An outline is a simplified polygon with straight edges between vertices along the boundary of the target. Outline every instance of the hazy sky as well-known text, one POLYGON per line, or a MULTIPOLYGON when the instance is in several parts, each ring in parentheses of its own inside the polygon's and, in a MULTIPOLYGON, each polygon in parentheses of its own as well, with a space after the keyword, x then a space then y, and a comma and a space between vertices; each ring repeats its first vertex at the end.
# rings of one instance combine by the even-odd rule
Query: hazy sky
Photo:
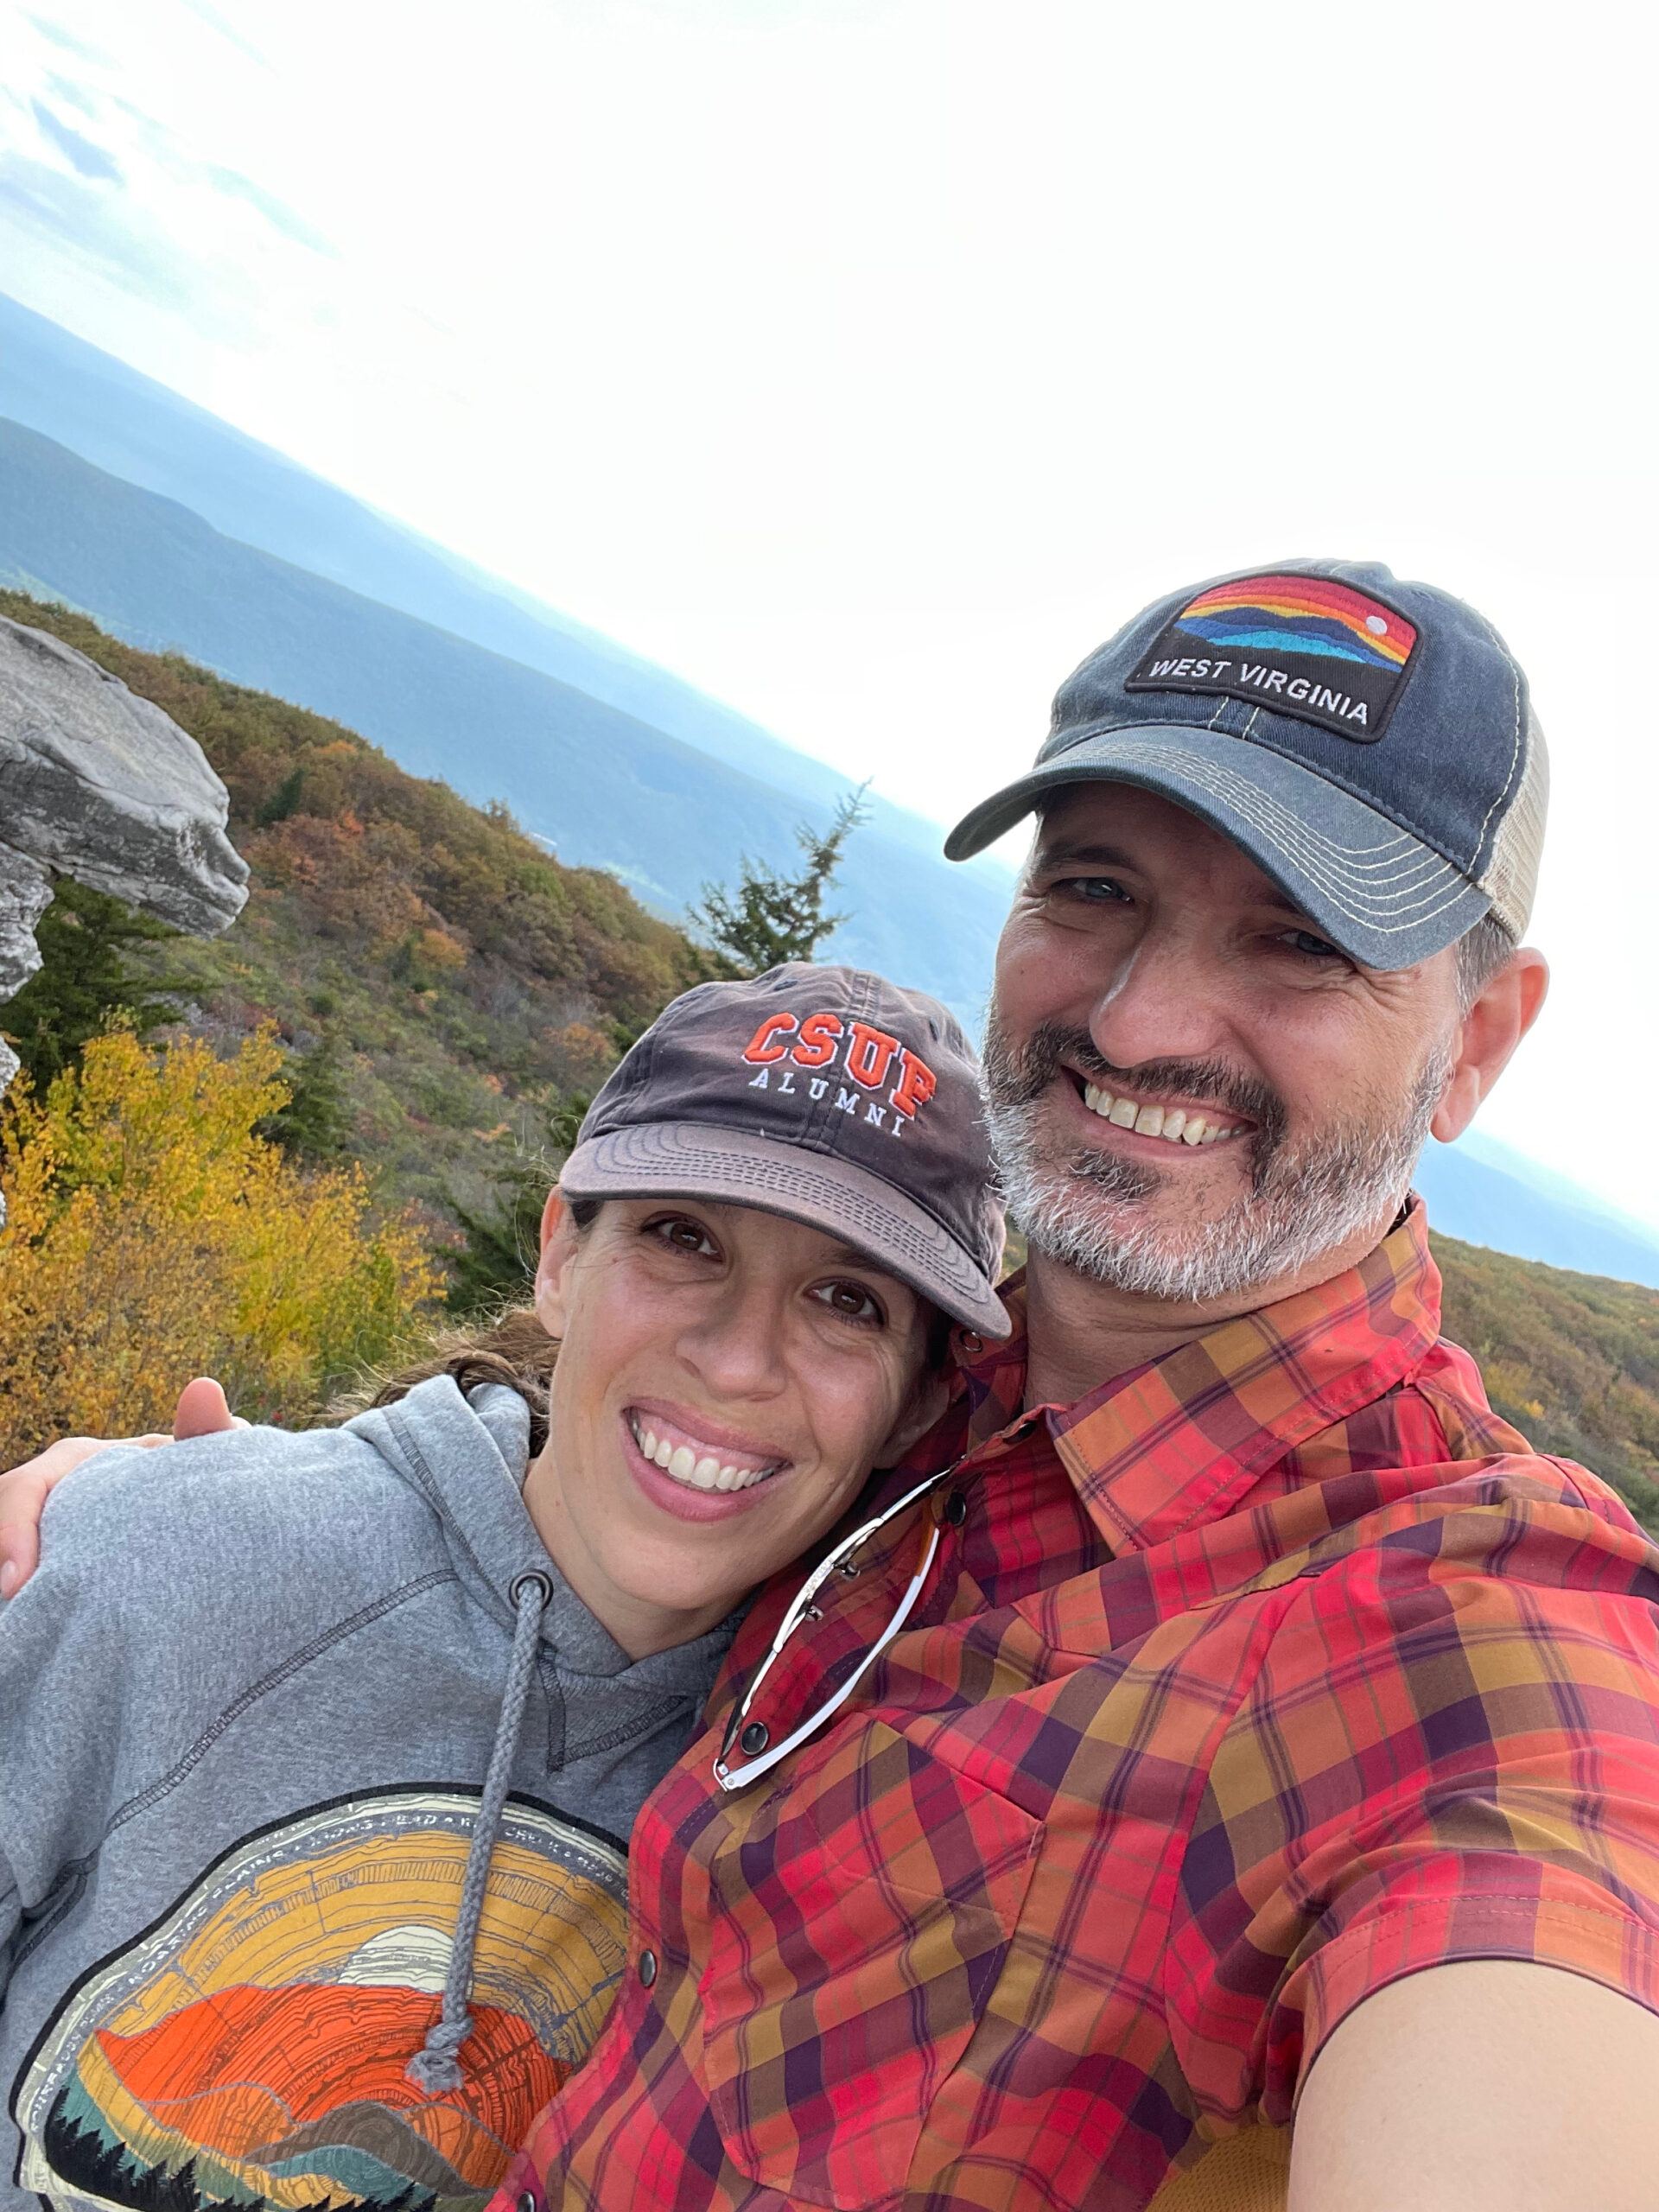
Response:
POLYGON ((1492 618, 1529 668, 1555 766, 1552 836, 1533 934, 1555 962, 1554 1000, 1482 1126, 1658 1223, 1659 1147, 1635 1145, 1630 1121, 1659 1082, 1647 893, 1659 872, 1654 332, 1654 10, 1629 4, 1113 4, 1113 0, 76 0, 29 10, 0 2, 0 286, 327 477, 747 710, 787 739, 944 821, 1027 760, 1059 677, 1141 602, 1186 579, 1300 553, 1376 557, 1463 593, 1492 618))

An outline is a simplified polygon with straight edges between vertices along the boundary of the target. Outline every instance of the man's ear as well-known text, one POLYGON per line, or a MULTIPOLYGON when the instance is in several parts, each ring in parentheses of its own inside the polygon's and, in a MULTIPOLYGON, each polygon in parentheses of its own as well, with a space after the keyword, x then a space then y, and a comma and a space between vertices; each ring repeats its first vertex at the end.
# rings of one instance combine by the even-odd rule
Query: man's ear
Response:
POLYGON ((567 1326, 567 1275, 579 1249, 580 1239, 568 1204, 556 1184, 547 1197, 541 1222, 541 1249, 534 1288, 534 1306, 538 1319, 550 1337, 562 1338, 567 1326))
POLYGON ((1460 1024, 1452 1074, 1431 1122, 1432 1134, 1440 1141, 1449 1144, 1467 1128, 1481 1102, 1535 1020, 1542 1006, 1548 985, 1548 965, 1541 952, 1522 947, 1497 971, 1465 1014, 1460 1024))
POLYGON ((876 1452, 874 1465, 885 1468, 895 1465, 941 1418, 950 1398, 950 1376, 947 1370, 927 1368, 921 1373, 897 1421, 876 1452))

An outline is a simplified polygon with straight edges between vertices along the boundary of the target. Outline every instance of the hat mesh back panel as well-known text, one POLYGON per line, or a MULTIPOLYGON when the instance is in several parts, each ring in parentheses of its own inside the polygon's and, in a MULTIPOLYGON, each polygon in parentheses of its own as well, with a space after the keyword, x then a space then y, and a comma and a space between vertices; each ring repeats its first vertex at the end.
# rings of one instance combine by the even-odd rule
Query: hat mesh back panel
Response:
POLYGON ((1517 942, 1524 936, 1533 904, 1541 854, 1548 798, 1548 751, 1541 727, 1529 706, 1525 745, 1526 759, 1520 788, 1498 830, 1490 861, 1479 885, 1491 896, 1494 915, 1517 942))

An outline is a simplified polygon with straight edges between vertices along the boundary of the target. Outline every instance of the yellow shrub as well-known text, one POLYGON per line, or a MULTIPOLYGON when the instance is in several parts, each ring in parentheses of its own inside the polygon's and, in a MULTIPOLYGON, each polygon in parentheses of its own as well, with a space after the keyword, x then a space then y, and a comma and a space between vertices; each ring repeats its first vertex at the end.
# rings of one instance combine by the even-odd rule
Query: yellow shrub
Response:
POLYGON ((223 1062, 200 1039, 186 1039, 157 1055, 121 1031, 88 1045, 80 1071, 68 1071, 38 1100, 21 1080, 0 1104, 0 1176, 9 1211, 0 1243, 0 1465, 63 1433, 123 1433, 169 1427, 177 1389, 194 1373, 218 1374, 238 1409, 253 1419, 303 1421, 336 1381, 363 1362, 383 1363, 414 1329, 440 1280, 412 1224, 371 1222, 368 1183, 358 1167, 303 1175, 256 1131, 288 1095, 276 1075, 283 1054, 267 1028, 223 1062))

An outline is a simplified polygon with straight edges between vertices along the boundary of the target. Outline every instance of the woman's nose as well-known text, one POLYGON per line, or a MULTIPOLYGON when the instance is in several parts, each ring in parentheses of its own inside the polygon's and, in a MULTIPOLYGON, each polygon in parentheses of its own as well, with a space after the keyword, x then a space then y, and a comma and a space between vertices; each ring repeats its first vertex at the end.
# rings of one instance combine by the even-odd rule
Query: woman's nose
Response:
POLYGON ((679 1352, 713 1395, 734 1399, 774 1395, 784 1384, 782 1297, 777 1287, 737 1277, 727 1284, 722 1294, 681 1333, 679 1352))

